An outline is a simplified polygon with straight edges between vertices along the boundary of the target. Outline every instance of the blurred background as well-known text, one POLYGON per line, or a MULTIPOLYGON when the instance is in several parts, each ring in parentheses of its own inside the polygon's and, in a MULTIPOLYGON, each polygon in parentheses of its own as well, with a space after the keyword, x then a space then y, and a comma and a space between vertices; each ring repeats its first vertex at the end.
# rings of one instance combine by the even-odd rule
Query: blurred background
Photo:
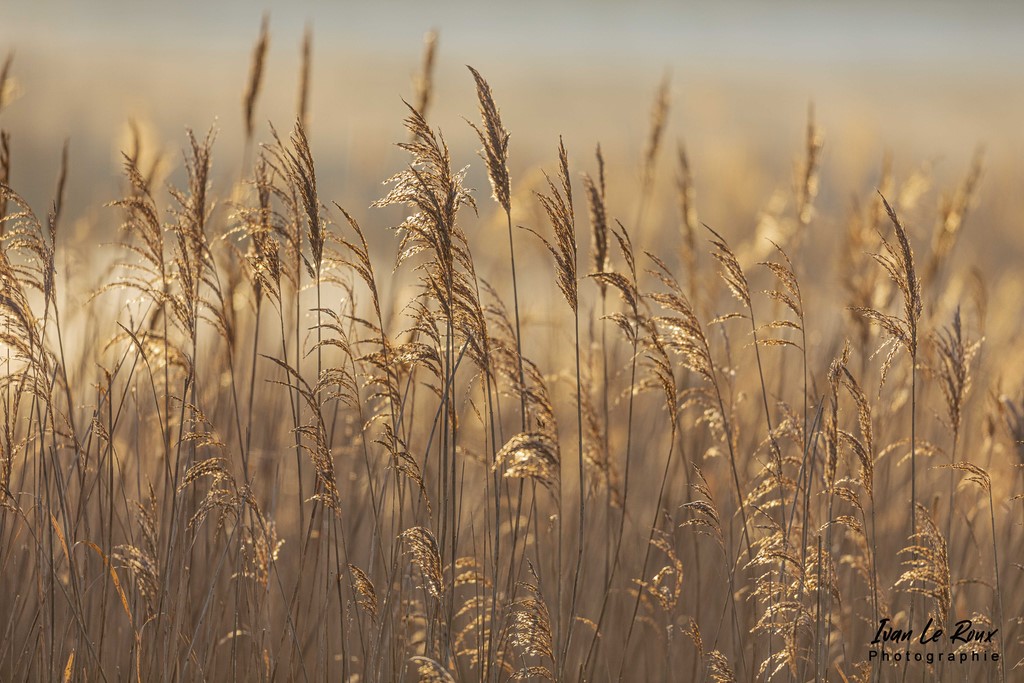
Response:
POLYGON ((808 107, 813 102, 824 142, 819 213, 840 221, 853 195, 872 191, 885 153, 892 155, 897 181, 926 172, 925 208, 932 214, 939 196, 964 178, 976 149, 984 147, 985 168, 972 232, 992 254, 1020 253, 1021 177, 1024 142, 1024 4, 1017 2, 792 2, 656 3, 598 2, 432 3, 392 0, 374 3, 199 1, 165 3, 8 0, 0 24, 0 54, 13 49, 14 101, 0 116, 0 125, 12 133, 13 183, 41 214, 50 201, 62 142, 70 138, 71 166, 68 189, 72 215, 83 216, 82 235, 108 236, 118 217, 101 206, 120 194, 120 150, 129 145, 128 121, 143 130, 150 153, 159 149, 178 167, 187 128, 216 131, 215 170, 223 190, 242 173, 242 98, 262 14, 270 14, 270 50, 256 115, 258 139, 269 139, 268 121, 286 133, 295 119, 302 34, 307 25, 313 33, 311 132, 324 198, 343 204, 372 224, 376 220, 368 205, 385 191, 380 185, 407 157, 391 143, 404 139, 402 98, 412 99, 426 31, 437 29, 439 40, 430 121, 445 133, 457 167, 470 165, 470 185, 489 195, 475 136, 462 118, 477 119, 474 85, 464 65, 472 64, 490 81, 511 137, 513 185, 537 165, 552 167, 559 135, 563 134, 577 170, 593 170, 592 149, 600 141, 614 171, 609 180, 609 202, 631 217, 654 93, 666 73, 671 83, 670 123, 659 163, 658 187, 672 191, 675 142, 685 140, 695 178, 701 219, 738 235, 750 229, 775 192, 792 188, 794 162, 802 156, 808 107))

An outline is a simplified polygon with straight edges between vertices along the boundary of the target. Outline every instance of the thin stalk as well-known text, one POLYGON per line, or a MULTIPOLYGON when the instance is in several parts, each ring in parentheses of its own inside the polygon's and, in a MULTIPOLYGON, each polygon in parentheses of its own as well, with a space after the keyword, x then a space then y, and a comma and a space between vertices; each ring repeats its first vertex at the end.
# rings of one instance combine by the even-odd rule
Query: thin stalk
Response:
POLYGON ((585 527, 585 496, 586 492, 583 453, 582 392, 579 332, 579 312, 574 308, 575 338, 576 390, 578 446, 579 521, 578 526, 578 542, 577 555, 570 601, 569 618, 566 638, 562 653, 560 672, 564 674, 565 663, 572 639, 576 608, 578 588, 580 581, 584 551, 585 527))
POLYGON ((636 380, 636 363, 639 331, 633 341, 630 388, 627 415, 627 433, 622 504, 622 508, 616 544, 610 573, 604 587, 604 596, 595 631, 590 644, 583 668, 589 679, 596 644, 608 607, 612 584, 619 565, 620 552, 625 523, 631 458, 634 391, 636 380))
MULTIPOLYGON (((988 499, 990 511, 990 523, 993 542, 992 543, 994 565, 995 581, 995 595, 998 621, 997 626, 999 633, 1004 633, 1003 629, 1004 621, 1002 594, 1001 588, 999 566, 998 544, 996 540, 996 531, 993 496, 991 485, 989 481, 988 492, 988 499)), ((1000 681, 1005 681, 1005 668, 1004 657, 1000 657, 1000 681)), ((1005 647, 1005 637, 1002 641, 1005 647)))
MULTIPOLYGON (((645 580, 650 559, 650 549, 655 535, 663 501, 675 444, 675 429, 673 428, 660 486, 656 505, 645 550, 644 560, 640 574, 641 581, 645 580)), ((641 583, 635 599, 626 639, 623 648, 617 680, 622 681, 628 652, 638 613, 644 586, 641 583)))

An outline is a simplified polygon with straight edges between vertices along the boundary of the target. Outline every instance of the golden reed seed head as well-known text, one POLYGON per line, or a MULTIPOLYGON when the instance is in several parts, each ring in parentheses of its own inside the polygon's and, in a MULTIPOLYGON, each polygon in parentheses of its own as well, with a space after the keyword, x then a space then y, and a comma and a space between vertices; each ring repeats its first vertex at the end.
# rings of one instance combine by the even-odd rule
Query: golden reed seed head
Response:
POLYGON ((467 65, 475 80, 482 123, 482 129, 471 123, 483 146, 481 156, 486 164, 494 198, 506 213, 510 212, 510 183, 507 165, 509 133, 504 127, 489 84, 476 69, 467 65))

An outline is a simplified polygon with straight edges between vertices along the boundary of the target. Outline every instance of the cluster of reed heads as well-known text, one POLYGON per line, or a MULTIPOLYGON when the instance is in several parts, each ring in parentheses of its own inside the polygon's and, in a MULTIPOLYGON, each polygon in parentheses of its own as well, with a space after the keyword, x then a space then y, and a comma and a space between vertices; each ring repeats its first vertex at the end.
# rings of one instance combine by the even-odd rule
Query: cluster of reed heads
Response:
MULTIPOLYGON (((754 233, 700 223, 692 170, 680 143, 673 194, 654 191, 665 162, 670 83, 659 86, 639 170, 606 168, 602 151, 572 156, 560 140, 539 184, 519 185, 509 171, 510 137, 488 80, 471 67, 464 86, 476 88, 480 116, 452 134, 478 136, 492 196, 473 191, 429 116, 436 40, 431 34, 399 147, 409 156, 372 207, 340 207, 319 184, 307 111, 312 39, 304 39, 299 111, 290 134, 270 128, 259 145, 256 114, 270 35, 264 22, 243 101, 246 150, 240 179, 221 183, 213 165, 213 136, 188 136, 179 183, 163 183, 137 143, 123 154, 124 192, 102 214, 122 229, 117 261, 81 311, 61 310, 76 280, 60 268, 67 147, 51 209, 42 218, 20 197, 7 131, 0 134, 0 353, 3 361, 0 538, 0 677, 5 680, 728 681, 1011 680, 1022 650, 1014 629, 1022 612, 1022 571, 1011 551, 1020 540, 1024 409, 1021 388, 1001 385, 1001 359, 1013 357, 1010 339, 985 339, 988 308, 984 279, 954 258, 981 176, 980 159, 935 211, 917 205, 919 176, 900 185, 887 161, 874 184, 848 211, 839 256, 815 247, 822 135, 811 112, 792 191, 757 218, 754 233), (896 666, 869 659, 870 642, 883 617, 904 628, 966 620, 999 632, 992 642, 948 646, 1002 656, 998 662, 896 666), (836 258, 828 285, 803 277, 803 263, 836 258), (608 202, 607 183, 622 183, 635 202, 620 208, 608 202), (473 251, 483 249, 508 267, 478 273, 473 251), (382 217, 404 215, 386 236, 382 217)), ((0 98, 14 71, 10 57, 0 71, 0 98)))

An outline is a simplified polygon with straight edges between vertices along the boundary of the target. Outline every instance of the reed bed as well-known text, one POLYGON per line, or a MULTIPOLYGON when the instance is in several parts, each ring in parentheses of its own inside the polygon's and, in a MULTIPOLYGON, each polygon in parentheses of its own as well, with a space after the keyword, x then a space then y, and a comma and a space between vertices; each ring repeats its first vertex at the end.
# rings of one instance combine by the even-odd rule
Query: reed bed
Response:
MULTIPOLYGON (((671 129, 671 79, 657 87, 643 152, 633 167, 608 167, 600 146, 575 150, 554 139, 538 185, 509 172, 517 141, 501 120, 501 87, 471 66, 462 84, 479 102, 479 116, 443 133, 428 118, 439 39, 431 33, 398 141, 407 160, 363 206, 339 206, 318 176, 317 136, 330 136, 330 121, 309 122, 312 31, 304 35, 295 120, 279 128, 260 124, 258 111, 271 34, 265 18, 241 92, 242 162, 215 160, 216 134, 189 134, 172 183, 137 142, 123 153, 123 190, 100 214, 121 232, 115 260, 81 310, 66 310, 65 288, 82 296, 85 277, 62 268, 67 217, 62 208, 70 159, 65 146, 52 203, 43 214, 22 199, 8 130, 0 135, 0 348, 4 363, 0 530, 0 678, 5 680, 682 681, 1012 680, 1023 655, 1017 627, 1024 610, 1020 563, 1024 388, 1006 368, 1022 360, 1019 338, 1005 332, 1021 307, 990 308, 985 277, 958 260, 958 242, 981 238, 968 219, 979 198, 981 158, 933 210, 885 164, 847 209, 816 206, 825 138, 810 110, 791 190, 745 225, 704 225, 694 179, 701 173, 671 129), (902 650, 967 655, 967 661, 879 661, 902 650), (467 187, 466 164, 483 164, 492 194, 467 187), (453 159, 448 139, 478 141, 480 158, 453 159), (914 630, 914 641, 875 643, 885 626, 914 630), (990 639, 949 641, 962 619, 990 639), (832 261, 828 283, 807 275, 810 263, 832 261), (917 639, 928 627, 948 634, 927 644, 917 639), (477 270, 481 251, 503 267, 477 270)), ((18 63, 8 58, 0 69, 0 99, 18 63)))

